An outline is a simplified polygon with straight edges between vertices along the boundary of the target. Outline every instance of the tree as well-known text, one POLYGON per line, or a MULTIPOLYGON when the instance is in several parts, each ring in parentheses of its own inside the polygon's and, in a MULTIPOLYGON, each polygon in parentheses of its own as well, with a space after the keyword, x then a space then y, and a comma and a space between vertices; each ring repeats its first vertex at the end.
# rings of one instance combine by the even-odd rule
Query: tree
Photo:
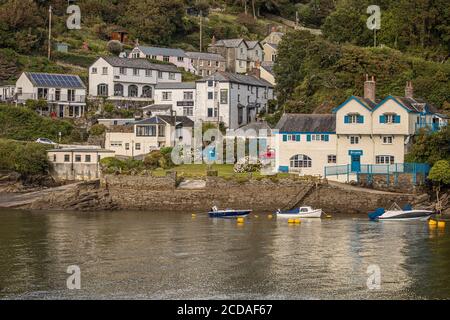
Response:
POLYGON ((429 178, 436 186, 436 194, 438 206, 438 210, 442 209, 440 205, 439 194, 442 185, 449 185, 450 183, 450 162, 447 160, 439 160, 434 164, 429 173, 428 179, 429 178))
POLYGON ((169 44, 172 38, 175 33, 183 30, 184 3, 180 0, 130 0, 123 17, 123 25, 127 27, 132 33, 138 39, 151 44, 169 44))
POLYGON ((423 162, 428 163, 432 165, 440 160, 445 160, 450 161, 450 126, 447 126, 436 132, 431 133, 427 130, 423 130, 416 136, 413 144, 409 153, 405 156, 405 161, 410 162, 423 162))
POLYGON ((117 40, 110 40, 107 44, 107 50, 114 55, 119 55, 123 50, 123 46, 121 42, 117 40))

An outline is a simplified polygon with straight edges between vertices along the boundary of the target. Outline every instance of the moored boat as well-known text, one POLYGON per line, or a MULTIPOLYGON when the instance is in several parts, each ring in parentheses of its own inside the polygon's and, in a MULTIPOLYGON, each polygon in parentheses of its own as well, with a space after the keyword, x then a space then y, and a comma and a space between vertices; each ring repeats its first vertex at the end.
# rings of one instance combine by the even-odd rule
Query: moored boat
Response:
POLYGON ((373 212, 368 213, 371 220, 391 220, 395 221, 404 220, 428 220, 433 213, 434 212, 430 210, 420 209, 413 209, 410 205, 406 205, 403 209, 399 207, 395 202, 388 211, 383 208, 378 208, 373 212))
POLYGON ((308 206, 304 206, 302 207, 301 207, 286 211, 281 211, 280 209, 275 213, 278 219, 279 218, 320 218, 322 214, 322 210, 320 209, 313 209, 312 207, 308 206))
POLYGON ((227 218, 244 217, 251 213, 253 211, 249 209, 247 210, 237 210, 231 209, 219 210, 215 205, 208 213, 210 217, 219 218, 227 218))

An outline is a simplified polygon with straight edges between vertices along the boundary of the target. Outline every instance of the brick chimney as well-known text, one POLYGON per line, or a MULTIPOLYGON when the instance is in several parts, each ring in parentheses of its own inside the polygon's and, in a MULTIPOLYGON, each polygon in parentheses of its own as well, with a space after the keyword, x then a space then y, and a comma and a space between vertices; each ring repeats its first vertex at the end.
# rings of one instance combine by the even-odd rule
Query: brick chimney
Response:
POLYGON ((376 82, 374 76, 370 77, 372 78, 370 80, 369 77, 366 73, 366 80, 364 83, 364 98, 372 101, 375 102, 376 98, 376 82))
POLYGON ((412 81, 407 81, 405 89, 405 97, 407 98, 411 98, 412 100, 414 93, 414 91, 412 81))

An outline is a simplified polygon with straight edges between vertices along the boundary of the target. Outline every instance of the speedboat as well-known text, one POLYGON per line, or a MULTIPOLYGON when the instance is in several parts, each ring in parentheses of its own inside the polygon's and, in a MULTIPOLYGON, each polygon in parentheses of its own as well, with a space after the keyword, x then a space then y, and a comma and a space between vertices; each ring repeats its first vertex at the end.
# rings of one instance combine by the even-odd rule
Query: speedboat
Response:
POLYGON ((219 218, 227 218, 244 217, 251 213, 253 211, 251 210, 236 210, 230 209, 220 210, 215 206, 210 209, 212 210, 208 212, 208 213, 210 217, 219 218))
POLYGON ((322 209, 313 209, 312 207, 308 206, 303 206, 305 207, 301 207, 286 211, 281 211, 280 209, 275 213, 278 219, 279 218, 320 218, 322 213, 322 209))
POLYGON ((414 209, 409 205, 404 206, 404 208, 400 208, 395 202, 386 212, 384 208, 378 208, 373 212, 368 213, 371 220, 395 220, 393 221, 400 220, 428 220, 433 213, 434 212, 430 210, 418 209, 414 209))

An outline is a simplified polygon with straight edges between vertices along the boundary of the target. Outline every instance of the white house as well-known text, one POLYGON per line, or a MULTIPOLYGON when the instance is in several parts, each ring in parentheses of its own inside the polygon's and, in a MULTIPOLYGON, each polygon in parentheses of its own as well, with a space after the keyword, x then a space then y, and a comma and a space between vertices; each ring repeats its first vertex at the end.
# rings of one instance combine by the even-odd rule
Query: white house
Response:
POLYGON ((274 98, 273 87, 269 82, 254 76, 237 74, 225 72, 218 72, 196 82, 196 98, 195 119, 208 122, 223 122, 225 126, 231 129, 235 129, 257 120, 257 115, 263 110, 267 110, 268 101, 274 98))
POLYGON ((41 73, 29 72, 23 72, 16 83, 15 90, 15 98, 17 103, 25 104, 27 100, 43 100, 47 101, 47 106, 39 111, 44 115, 50 115, 54 117, 66 117, 75 118, 80 117, 84 114, 86 103, 86 87, 78 75, 41 73))
POLYGON ((12 101, 14 100, 15 90, 15 85, 2 85, 4 86, 0 86, 0 101, 5 102, 12 101))
POLYGON ((194 69, 192 65, 191 60, 182 49, 170 48, 156 47, 140 46, 136 46, 129 54, 129 58, 145 58, 167 62, 171 63, 178 67, 190 72, 194 73, 194 69))
POLYGON ((155 85, 161 82, 168 83, 178 83, 182 81, 181 72, 173 65, 160 64, 152 63, 145 59, 137 59, 121 58, 113 56, 99 58, 89 69, 89 95, 92 97, 104 97, 117 104, 128 106, 134 103, 147 103, 154 100, 155 85))
POLYGON ((132 157, 142 156, 160 148, 174 146, 180 142, 191 146, 194 122, 186 116, 180 116, 159 115, 155 116, 120 127, 121 126, 114 127, 107 131, 105 137, 105 148, 115 151, 116 155, 132 157))
POLYGON ((420 99, 414 98, 412 83, 408 81, 405 91, 405 97, 389 96, 381 101, 376 100, 376 83, 374 78, 367 78, 364 85, 364 97, 353 96, 333 110, 333 115, 311 115, 299 114, 295 115, 285 114, 281 119, 277 126, 279 130, 277 142, 278 168, 282 171, 299 171, 304 174, 323 175, 329 175, 331 179, 339 179, 340 175, 344 175, 354 177, 357 173, 364 172, 374 173, 373 170, 404 170, 404 158, 412 142, 414 136, 421 128, 428 128, 433 131, 438 130, 443 126, 447 125, 448 119, 437 113, 433 106, 420 99))

